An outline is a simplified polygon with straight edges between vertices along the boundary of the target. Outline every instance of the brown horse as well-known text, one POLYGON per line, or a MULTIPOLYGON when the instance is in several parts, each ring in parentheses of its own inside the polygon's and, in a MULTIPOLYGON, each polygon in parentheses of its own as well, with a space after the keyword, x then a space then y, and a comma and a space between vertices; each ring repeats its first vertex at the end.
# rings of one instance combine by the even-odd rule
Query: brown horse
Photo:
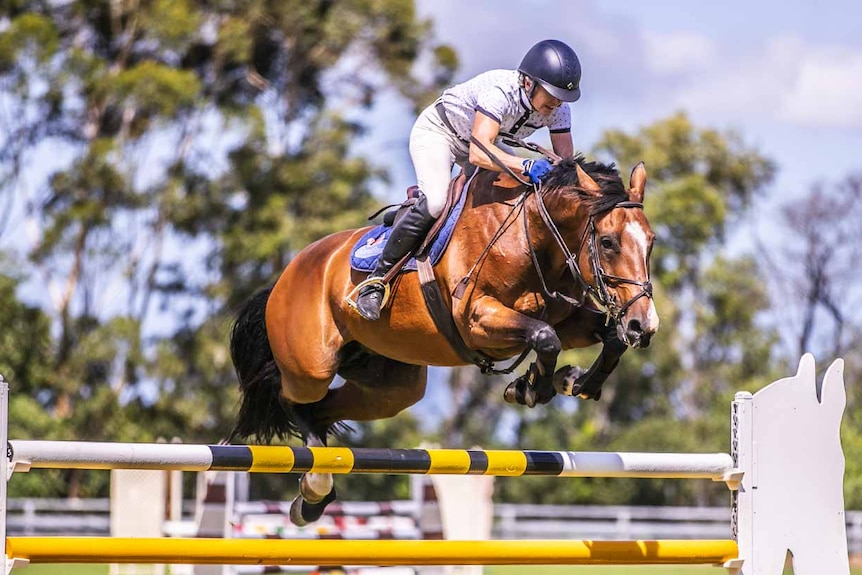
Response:
MULTIPOLYGON (((497 172, 479 171, 468 184, 466 203, 446 251, 434 270, 465 346, 496 362, 533 350, 537 361, 506 390, 507 400, 532 405, 549 401, 556 392, 598 398, 602 384, 627 346, 646 347, 659 324, 649 280, 649 259, 654 236, 642 209, 646 172, 642 163, 633 169, 628 190, 613 167, 572 157, 556 165, 542 187, 525 186, 497 172), (567 366, 554 377, 558 354, 564 349, 585 347, 604 342, 603 351, 589 372, 567 366)), ((253 436, 265 442, 291 435, 301 437, 306 445, 324 446, 328 434, 341 420, 366 421, 391 417, 419 401, 425 393, 427 365, 459 366, 466 363, 437 329, 425 305, 416 273, 404 273, 395 281, 391 302, 377 322, 365 321, 344 300, 365 275, 351 270, 348 254, 367 228, 332 234, 306 247, 292 260, 274 286, 253 296, 238 314, 231 335, 231 351, 243 398, 232 439, 253 436), (329 388, 337 373, 346 380, 341 387, 329 388)), ((297 525, 316 520, 336 495, 330 474, 305 474, 290 517, 297 525)))

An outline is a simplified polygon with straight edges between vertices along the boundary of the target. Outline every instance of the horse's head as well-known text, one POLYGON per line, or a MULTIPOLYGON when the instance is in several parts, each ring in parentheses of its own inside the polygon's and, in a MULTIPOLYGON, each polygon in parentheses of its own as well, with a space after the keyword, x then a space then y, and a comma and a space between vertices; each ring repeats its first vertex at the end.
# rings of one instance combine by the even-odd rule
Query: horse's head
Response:
POLYGON ((576 208, 569 202, 570 216, 580 223, 577 227, 577 238, 559 238, 577 250, 573 255, 577 264, 573 270, 577 280, 594 306, 616 321, 619 340, 633 347, 646 347, 660 325, 652 295, 649 268, 654 234, 644 213, 643 206, 646 171, 642 162, 632 170, 629 189, 626 189, 614 167, 585 161, 578 156, 563 163, 546 182, 547 187, 559 187, 565 196, 570 196, 566 189, 576 191, 580 200, 576 208), (571 174, 567 179, 563 172, 572 173, 572 166, 577 176, 577 183, 572 182, 571 174))

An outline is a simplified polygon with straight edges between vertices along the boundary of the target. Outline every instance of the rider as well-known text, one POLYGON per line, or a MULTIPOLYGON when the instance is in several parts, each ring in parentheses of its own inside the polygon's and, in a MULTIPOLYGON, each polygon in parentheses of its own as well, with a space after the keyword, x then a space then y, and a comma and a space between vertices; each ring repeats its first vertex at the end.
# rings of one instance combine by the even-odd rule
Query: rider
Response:
POLYGON ((417 248, 445 205, 453 164, 464 167, 468 163, 490 170, 503 171, 470 138, 478 140, 507 167, 537 183, 551 170, 551 163, 545 159, 525 159, 514 155, 496 138, 508 135, 523 139, 542 127, 548 127, 554 152, 564 158, 573 155, 569 106, 563 102, 575 102, 580 96, 581 67, 576 52, 559 40, 544 40, 534 45, 526 54, 517 70, 491 70, 446 90, 439 99, 420 114, 411 131, 409 147, 419 187, 424 194, 394 226, 376 267, 360 291, 356 303, 360 316, 372 321, 379 319, 385 288, 381 280, 400 259, 417 248))

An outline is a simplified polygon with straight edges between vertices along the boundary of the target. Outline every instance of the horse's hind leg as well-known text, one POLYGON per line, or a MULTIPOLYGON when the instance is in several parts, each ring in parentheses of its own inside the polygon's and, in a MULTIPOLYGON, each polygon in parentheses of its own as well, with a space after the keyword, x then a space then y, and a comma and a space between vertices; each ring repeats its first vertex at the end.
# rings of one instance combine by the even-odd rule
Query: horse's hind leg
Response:
MULTIPOLYGON (((303 439, 308 447, 321 447, 326 445, 327 434, 332 426, 343 420, 366 421, 389 418, 423 398, 426 385, 426 367, 407 364, 365 352, 357 343, 349 347, 346 354, 339 355, 342 362, 338 373, 347 380, 342 386, 328 390, 322 399, 306 404, 298 404, 294 401, 284 401, 284 405, 301 424, 304 430, 303 439)), ((335 500, 336 494, 332 475, 328 473, 306 473, 300 480, 300 493, 291 505, 290 518, 295 525, 301 526, 319 520, 328 504, 335 500)))
MULTIPOLYGON (((336 491, 332 475, 328 473, 309 473, 302 474, 300 481, 300 491, 292 503, 289 514, 291 522, 295 525, 302 526, 315 522, 322 516, 327 505, 336 499, 336 491)), ((307 447, 325 447, 325 442, 315 435, 310 435, 305 442, 307 447)))
POLYGON ((362 363, 339 368, 339 374, 346 379, 344 385, 330 390, 324 399, 315 406, 315 419, 326 425, 332 425, 342 420, 369 421, 389 418, 420 401, 425 394, 427 379, 427 367, 403 363, 381 356, 369 354, 362 363))
MULTIPOLYGON (((328 430, 333 425, 343 420, 366 421, 388 418, 409 407, 421 399, 425 393, 427 368, 403 363, 379 356, 372 356, 364 367, 345 370, 344 375, 351 378, 341 386, 330 390, 321 401, 304 406, 294 405, 289 408, 302 414, 310 429, 328 430)), ((290 521, 299 527, 317 521, 322 515, 327 505, 337 499, 332 474, 326 473, 305 473, 300 480, 300 492, 290 507, 290 521)), ((310 447, 321 447, 326 445, 326 436, 311 432, 305 438, 305 444, 310 447)))

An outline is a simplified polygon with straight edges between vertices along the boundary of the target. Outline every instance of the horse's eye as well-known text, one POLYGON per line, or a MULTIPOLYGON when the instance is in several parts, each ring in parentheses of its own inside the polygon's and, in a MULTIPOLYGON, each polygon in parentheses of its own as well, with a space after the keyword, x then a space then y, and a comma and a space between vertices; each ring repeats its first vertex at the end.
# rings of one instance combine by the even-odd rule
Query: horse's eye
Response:
POLYGON ((614 248, 614 243, 611 238, 606 237, 602 237, 601 240, 601 244, 602 248, 607 249, 609 250, 614 248))

